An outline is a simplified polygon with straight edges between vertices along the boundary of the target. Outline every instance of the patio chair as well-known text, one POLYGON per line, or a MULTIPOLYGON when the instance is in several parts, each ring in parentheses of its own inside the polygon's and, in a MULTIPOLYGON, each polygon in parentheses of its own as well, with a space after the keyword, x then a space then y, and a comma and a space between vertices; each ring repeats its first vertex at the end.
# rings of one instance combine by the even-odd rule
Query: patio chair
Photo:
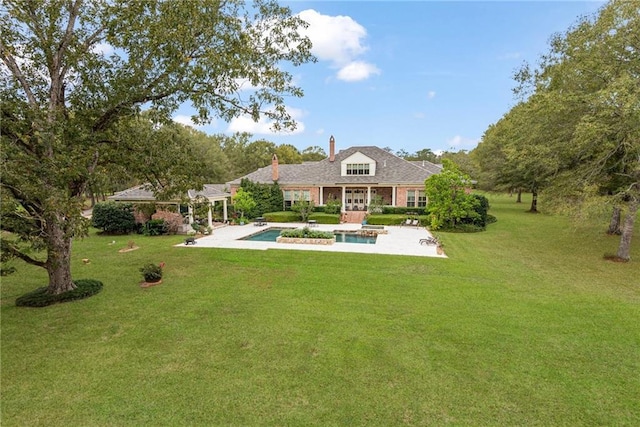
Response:
POLYGON ((411 226, 415 226, 418 227, 419 225, 419 219, 413 219, 411 222, 411 226))
POLYGON ((402 224, 401 222, 401 226, 410 226, 412 221, 411 218, 407 218, 402 224))

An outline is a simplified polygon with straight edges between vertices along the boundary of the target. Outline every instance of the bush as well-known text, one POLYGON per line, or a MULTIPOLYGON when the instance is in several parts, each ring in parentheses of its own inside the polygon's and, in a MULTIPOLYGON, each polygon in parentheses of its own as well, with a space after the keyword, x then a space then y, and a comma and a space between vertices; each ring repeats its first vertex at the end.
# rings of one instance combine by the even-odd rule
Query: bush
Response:
POLYGON ((245 178, 243 178, 240 185, 244 190, 251 193, 256 204, 251 210, 244 212, 245 216, 252 218, 259 216, 264 216, 264 213, 282 209, 284 203, 283 194, 277 182, 270 184, 255 183, 245 178))
MULTIPOLYGON (((369 214, 367 217, 367 223, 373 225, 402 225, 409 216, 405 214, 404 215, 396 214, 369 214)), ((424 215, 420 215, 416 216, 411 216, 411 218, 415 218, 419 219, 419 223, 424 226, 428 224, 428 216, 424 215)))
POLYGON ((422 207, 402 207, 382 206, 382 214, 388 214, 405 215, 406 218, 407 213, 420 214, 424 214, 426 208, 422 207))
POLYGON ((281 211, 279 212, 269 212, 264 214, 263 217, 269 222, 285 223, 288 222, 299 222, 299 216, 297 213, 289 211, 281 211))
POLYGON ((338 214, 318 213, 313 213, 309 215, 309 219, 317 221, 317 223, 322 224, 339 224, 340 222, 340 217, 338 214))
POLYGON ((49 305, 87 298, 100 292, 103 286, 102 282, 89 279, 80 279, 72 282, 76 285, 76 289, 56 295, 49 294, 46 287, 39 288, 16 299, 16 306, 31 307, 44 307, 49 305))
POLYGON ((341 201, 337 199, 332 195, 330 195, 328 199, 325 203, 324 210, 325 213, 330 214, 339 214, 341 210, 341 201))
POLYGON ((144 278, 145 282, 157 282, 161 280, 163 274, 162 267, 153 263, 149 263, 138 270, 142 273, 144 278))
POLYGON ((143 233, 146 236, 155 236, 160 235, 167 234, 168 230, 167 224, 166 224, 165 220, 161 219, 153 219, 144 224, 143 233))
POLYGON ((490 224, 497 222, 497 219, 494 215, 488 214, 487 215, 486 221, 487 225, 490 224))
POLYGON ((127 234, 137 229, 133 209, 133 204, 125 203, 105 202, 107 203, 99 203, 94 206, 92 216, 92 225, 106 233, 115 234, 127 234))
POLYGON ((305 228, 299 229, 283 230, 280 235, 283 237, 296 238, 304 238, 327 239, 334 239, 334 234, 330 232, 320 231, 316 230, 312 230, 307 227, 303 227, 305 228))

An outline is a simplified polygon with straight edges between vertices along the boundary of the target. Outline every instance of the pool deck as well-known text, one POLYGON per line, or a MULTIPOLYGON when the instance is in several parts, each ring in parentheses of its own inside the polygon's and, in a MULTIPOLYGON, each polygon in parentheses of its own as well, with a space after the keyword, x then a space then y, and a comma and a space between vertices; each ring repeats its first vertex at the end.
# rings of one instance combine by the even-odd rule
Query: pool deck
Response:
MULTIPOLYGON (((176 245, 180 247, 197 248, 224 248, 262 250, 275 249, 361 253, 397 255, 446 258, 445 254, 438 256, 435 245, 420 245, 419 240, 429 237, 430 233, 423 227, 407 226, 385 226, 386 234, 378 234, 376 244, 340 243, 329 245, 291 244, 242 240, 237 240, 270 228, 301 228, 307 225, 302 223, 268 223, 264 226, 257 226, 250 224, 239 226, 225 226, 214 229, 212 235, 202 237, 197 239, 196 244, 186 246, 182 244, 176 245)), ((360 224, 318 224, 312 230, 329 231, 354 231, 362 229, 360 224)))

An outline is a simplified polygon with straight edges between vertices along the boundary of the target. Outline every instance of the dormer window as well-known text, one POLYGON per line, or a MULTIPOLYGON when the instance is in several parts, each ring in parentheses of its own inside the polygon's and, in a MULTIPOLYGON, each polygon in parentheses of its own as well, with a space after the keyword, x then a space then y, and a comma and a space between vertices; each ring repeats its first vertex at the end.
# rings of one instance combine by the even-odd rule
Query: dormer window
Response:
POLYGON ((370 165, 367 163, 356 163, 352 164, 347 164, 346 167, 346 174, 349 175, 370 175, 370 165))
POLYGON ((360 152, 356 152, 341 161, 341 176, 376 176, 376 161, 360 152))

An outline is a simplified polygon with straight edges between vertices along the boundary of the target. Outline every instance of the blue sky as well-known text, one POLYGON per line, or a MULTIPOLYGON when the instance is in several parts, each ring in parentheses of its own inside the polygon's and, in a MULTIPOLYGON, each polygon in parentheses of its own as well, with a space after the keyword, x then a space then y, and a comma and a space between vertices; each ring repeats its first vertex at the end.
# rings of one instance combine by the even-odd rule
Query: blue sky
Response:
MULTIPOLYGON (((283 3, 310 23, 308 35, 314 44, 313 53, 319 58, 318 62, 293 69, 297 84, 305 91, 305 97, 287 99, 287 108, 298 121, 298 130, 284 134, 271 133, 268 122, 253 123, 243 118, 227 123, 217 120, 199 129, 211 134, 245 131, 278 144, 291 144, 300 149, 317 145, 328 151, 328 138, 334 134, 337 150, 358 145, 374 145, 412 153, 425 148, 435 151, 473 150, 488 126, 501 118, 516 102, 512 92, 514 71, 525 61, 534 64, 547 49, 549 37, 556 32, 564 32, 582 15, 595 13, 603 2, 497 1, 488 2, 376 1, 291 1, 283 3)), ((173 118, 186 124, 191 111, 184 106, 173 118)))

